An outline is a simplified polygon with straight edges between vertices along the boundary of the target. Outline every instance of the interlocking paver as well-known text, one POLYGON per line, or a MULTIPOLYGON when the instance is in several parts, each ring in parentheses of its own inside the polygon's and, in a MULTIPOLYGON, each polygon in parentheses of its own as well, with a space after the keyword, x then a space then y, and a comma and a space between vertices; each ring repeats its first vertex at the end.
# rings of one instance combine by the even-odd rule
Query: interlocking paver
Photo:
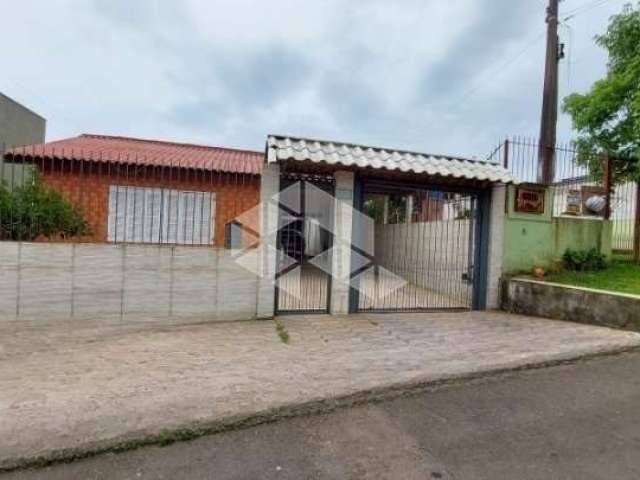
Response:
POLYGON ((474 312, 449 314, 374 315, 282 317, 291 338, 289 345, 282 344, 271 321, 205 324, 159 328, 80 328, 12 329, 3 326, 0 336, 0 461, 45 454, 54 449, 107 445, 112 439, 135 438, 200 422, 209 423, 231 416, 248 415, 284 406, 410 382, 426 382, 465 374, 570 358, 640 345, 640 334, 494 312, 474 312))

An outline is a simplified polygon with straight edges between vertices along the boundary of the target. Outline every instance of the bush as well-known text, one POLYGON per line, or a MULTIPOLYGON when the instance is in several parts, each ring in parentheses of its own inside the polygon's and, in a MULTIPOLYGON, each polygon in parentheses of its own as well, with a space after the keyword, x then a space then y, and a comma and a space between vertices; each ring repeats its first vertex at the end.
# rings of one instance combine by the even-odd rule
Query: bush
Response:
POLYGON ((584 250, 579 251, 568 248, 563 255, 563 260, 565 268, 569 270, 580 271, 597 271, 606 268, 606 260, 604 255, 594 248, 586 251, 584 250))
POLYGON ((63 198, 60 193, 53 188, 42 183, 38 178, 34 177, 30 182, 11 190, 4 185, 0 183, 0 240, 31 241, 41 236, 52 237, 68 237, 81 236, 90 233, 89 225, 75 206, 63 198))

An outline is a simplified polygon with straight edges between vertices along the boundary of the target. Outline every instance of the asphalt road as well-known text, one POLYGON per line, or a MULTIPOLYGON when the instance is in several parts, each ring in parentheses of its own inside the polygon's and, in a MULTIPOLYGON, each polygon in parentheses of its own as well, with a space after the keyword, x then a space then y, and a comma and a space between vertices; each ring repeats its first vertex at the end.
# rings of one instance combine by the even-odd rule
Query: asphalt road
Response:
POLYGON ((43 469, 11 472, 0 479, 237 479, 479 479, 640 479, 640 353, 630 353, 571 365, 518 373, 444 388, 382 403, 356 407, 327 414, 293 419, 163 447, 148 447, 120 454, 107 454, 68 464, 55 465, 43 469))

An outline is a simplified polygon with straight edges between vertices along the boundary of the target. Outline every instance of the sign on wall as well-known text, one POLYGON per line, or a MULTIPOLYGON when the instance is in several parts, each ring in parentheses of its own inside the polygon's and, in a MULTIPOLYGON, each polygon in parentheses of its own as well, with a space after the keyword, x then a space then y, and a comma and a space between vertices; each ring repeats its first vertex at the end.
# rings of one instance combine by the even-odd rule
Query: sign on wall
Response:
POLYGON ((566 205, 565 214, 575 215, 579 215, 581 211, 582 199, 580 190, 572 189, 567 192, 566 201, 566 205))
POLYGON ((544 189, 519 186, 516 190, 516 198, 515 211, 523 213, 542 214, 544 213, 545 192, 544 189))

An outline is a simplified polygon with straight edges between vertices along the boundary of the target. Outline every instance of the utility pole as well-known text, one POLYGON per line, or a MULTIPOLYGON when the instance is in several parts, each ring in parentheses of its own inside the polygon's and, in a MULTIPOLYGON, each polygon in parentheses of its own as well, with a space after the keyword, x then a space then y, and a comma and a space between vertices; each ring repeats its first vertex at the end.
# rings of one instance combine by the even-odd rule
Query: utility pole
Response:
POLYGON ((549 0, 546 17, 547 29, 547 36, 545 70, 542 112, 541 120, 538 171, 538 183, 549 184, 553 182, 555 157, 556 133, 558 110, 558 68, 559 60, 564 56, 563 49, 559 42, 558 31, 559 0, 549 0))

